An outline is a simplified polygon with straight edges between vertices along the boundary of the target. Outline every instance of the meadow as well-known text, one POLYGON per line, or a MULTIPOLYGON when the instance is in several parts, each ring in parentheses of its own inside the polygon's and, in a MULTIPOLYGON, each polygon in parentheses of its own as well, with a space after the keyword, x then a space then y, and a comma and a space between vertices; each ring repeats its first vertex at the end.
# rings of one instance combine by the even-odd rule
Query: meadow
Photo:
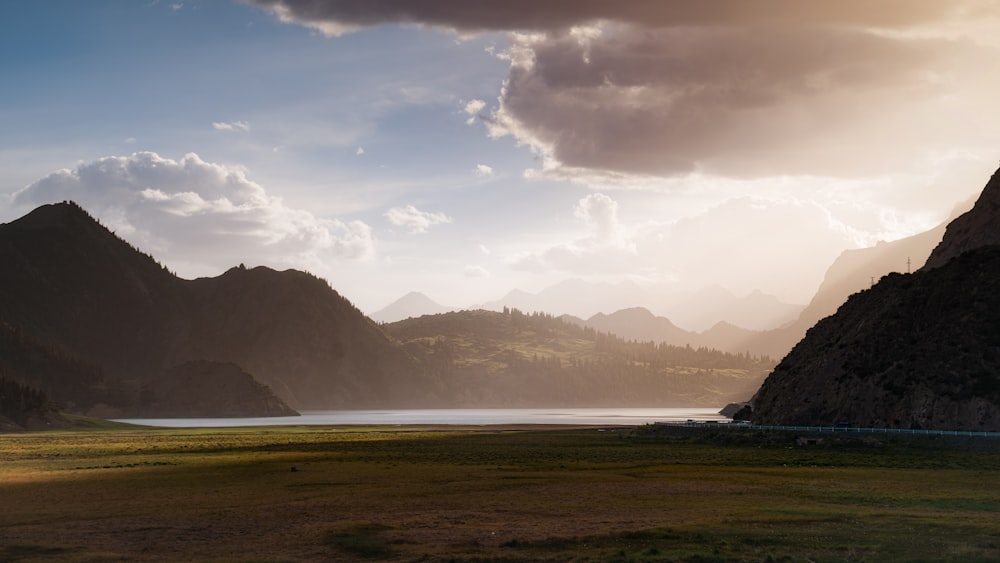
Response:
POLYGON ((0 561, 693 561, 1000 561, 1000 445, 993 442, 879 437, 798 447, 794 435, 747 430, 507 427, 286 427, 222 429, 153 429, 120 427, 0 434, 0 561))

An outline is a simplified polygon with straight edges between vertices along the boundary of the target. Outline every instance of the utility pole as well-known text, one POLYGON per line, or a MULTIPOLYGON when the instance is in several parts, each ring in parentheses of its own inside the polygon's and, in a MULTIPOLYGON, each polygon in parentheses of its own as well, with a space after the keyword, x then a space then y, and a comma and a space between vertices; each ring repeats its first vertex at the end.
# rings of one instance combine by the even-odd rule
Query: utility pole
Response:
POLYGON ((911 266, 911 261, 909 257, 907 259, 907 274, 910 274, 911 266))

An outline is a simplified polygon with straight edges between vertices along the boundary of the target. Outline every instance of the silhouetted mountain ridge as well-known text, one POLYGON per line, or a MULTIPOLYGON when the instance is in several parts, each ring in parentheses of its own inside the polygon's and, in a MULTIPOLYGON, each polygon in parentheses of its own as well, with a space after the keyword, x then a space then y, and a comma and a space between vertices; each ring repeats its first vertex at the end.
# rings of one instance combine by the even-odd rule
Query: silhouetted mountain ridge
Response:
POLYGON ((764 424, 831 424, 845 421, 854 425, 977 430, 1000 430, 1000 237, 996 225, 1000 224, 1000 175, 994 174, 973 209, 949 224, 942 240, 927 260, 927 266, 912 274, 888 274, 872 287, 853 295, 833 315, 818 322, 769 375, 753 400, 753 420, 764 424))
MULTIPOLYGON (((99 224, 75 203, 46 205, 11 223, 0 225, 0 262, 10 267, 0 268, 0 319, 29 337, 81 362, 99 367, 103 378, 113 386, 124 385, 132 392, 127 398, 108 395, 101 413, 130 413, 137 407, 136 390, 148 380, 170 376, 169 368, 195 359, 237 363, 283 399, 305 408, 388 405, 423 405, 430 398, 417 363, 324 281, 303 272, 236 267, 215 278, 182 280, 99 224)), ((79 404, 81 410, 98 406, 79 404)))

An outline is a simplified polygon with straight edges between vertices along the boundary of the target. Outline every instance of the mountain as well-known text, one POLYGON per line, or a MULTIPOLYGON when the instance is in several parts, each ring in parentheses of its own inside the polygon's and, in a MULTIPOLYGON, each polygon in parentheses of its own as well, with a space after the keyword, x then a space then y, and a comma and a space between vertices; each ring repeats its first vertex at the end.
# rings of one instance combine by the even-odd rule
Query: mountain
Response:
POLYGON ((698 345, 697 335, 680 328, 673 324, 669 319, 656 316, 646 308, 635 307, 621 310, 607 315, 600 312, 580 324, 598 331, 613 334, 628 340, 632 340, 640 342, 650 341, 675 345, 698 345))
POLYGON ((996 225, 1000 224, 1000 170, 992 176, 972 210, 951 222, 923 268, 911 274, 890 273, 869 289, 854 294, 834 314, 818 322, 769 375, 753 399, 752 420, 766 424, 829 424, 844 422, 860 426, 986 430, 1000 430, 1000 239, 996 225))
MULTIPOLYGON (((764 331, 751 331, 725 324, 717 325, 701 334, 700 342, 704 345, 730 351, 747 350, 755 354, 763 354, 775 357, 784 357, 809 329, 820 320, 832 314, 853 294, 871 287, 873 282, 892 272, 904 272, 908 268, 912 271, 922 266, 945 232, 946 222, 930 230, 908 237, 889 242, 881 242, 872 247, 846 250, 832 263, 815 295, 794 321, 778 328, 764 331)), ((971 206, 971 201, 968 206, 960 206, 958 210, 971 206)))
POLYGON ((553 314, 567 314, 585 318, 597 313, 613 311, 646 303, 651 299, 642 288, 633 282, 611 283, 593 283, 578 279, 569 279, 548 287, 537 293, 531 293, 515 289, 500 299, 482 304, 474 308, 501 311, 504 307, 531 312, 547 312, 553 314))
POLYGON ((49 429, 69 427, 73 424, 59 413, 58 409, 48 398, 44 393, 32 387, 0 375, 0 431, 28 429, 49 429))
POLYGON ((949 223, 942 239, 926 262, 925 268, 935 268, 943 265, 953 258, 967 251, 986 246, 1000 245, 1000 228, 997 227, 1000 216, 1000 169, 991 178, 971 210, 967 211, 949 223))
POLYGON ((428 366, 441 389, 447 389, 447 401, 469 407, 719 406, 735 400, 742 400, 758 386, 773 363, 766 359, 699 348, 633 342, 540 313, 527 314, 509 308, 502 312, 474 310, 419 317, 384 325, 385 330, 428 366))
POLYGON ((616 283, 590 283, 576 278, 558 283, 534 294, 519 290, 512 291, 500 299, 482 304, 474 308, 499 311, 505 307, 582 318, 636 308, 643 308, 664 316, 675 324, 689 331, 705 330, 719 322, 726 322, 754 330, 770 329, 792 322, 802 309, 801 305, 787 304, 770 295, 757 291, 740 298, 720 286, 709 286, 694 292, 681 291, 665 286, 645 288, 631 281, 616 283))
POLYGON ((100 379, 121 392, 108 395, 107 412, 135 410, 139 387, 164 376, 174 366, 197 360, 235 363, 293 407, 314 409, 371 406, 419 406, 435 399, 418 364, 355 307, 323 281, 304 272, 238 267, 214 278, 183 280, 103 227, 74 202, 44 206, 0 229, 0 321, 60 354, 98 368, 100 379))
POLYGON ((141 389, 136 414, 140 417, 183 417, 187 418, 226 417, 297 416, 297 412, 290 408, 267 387, 259 383, 248 373, 235 364, 197 360, 174 366, 161 375, 150 380, 141 389))
POLYGON ((248 268, 236 267, 215 278, 201 278, 187 282, 197 305, 190 315, 191 325, 185 335, 188 345, 171 363, 200 359, 235 363, 247 370, 295 408, 314 410, 341 408, 424 406, 436 400, 418 364, 354 306, 321 279, 306 273, 293 270, 279 272, 265 267, 248 268))
POLYGON ((181 312, 192 308, 192 296, 183 283, 150 257, 139 252, 101 226, 81 208, 71 203, 42 206, 12 223, 0 225, 0 307, 0 320, 19 328, 28 335, 103 369, 106 375, 119 377, 136 367, 165 363, 170 347, 161 345, 183 332, 184 316, 181 312))
POLYGON ((718 323, 723 322, 751 330, 766 330, 776 328, 794 321, 803 309, 801 305, 788 304, 781 301, 776 297, 757 290, 743 297, 738 297, 728 290, 719 286, 708 286, 689 294, 680 294, 669 303, 662 305, 663 312, 671 321, 691 331, 704 331, 718 323))
POLYGON ((387 306, 371 314, 370 318, 378 322, 393 322, 413 317, 443 313, 456 310, 458 308, 441 305, 422 293, 418 292, 410 292, 387 306))

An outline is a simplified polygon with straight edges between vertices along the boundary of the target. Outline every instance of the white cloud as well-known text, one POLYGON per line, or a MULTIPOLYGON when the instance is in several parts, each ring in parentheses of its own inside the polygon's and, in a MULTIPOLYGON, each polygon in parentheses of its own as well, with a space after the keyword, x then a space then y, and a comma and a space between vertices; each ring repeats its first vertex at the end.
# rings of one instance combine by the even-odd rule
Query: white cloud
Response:
POLYGON ((396 207, 389 210, 382 215, 392 224, 410 229, 410 233, 425 233, 430 227, 435 225, 452 223, 452 219, 443 213, 434 213, 422 211, 411 205, 407 205, 403 207, 396 207))
POLYGON ((516 270, 535 273, 558 272, 595 278, 609 276, 672 282, 691 290, 716 283, 739 293, 759 289, 793 302, 806 303, 818 286, 826 269, 844 249, 875 243, 870 236, 840 219, 827 207, 812 201, 747 197, 734 198, 694 216, 667 223, 621 224, 617 202, 604 194, 591 194, 576 203, 573 215, 588 227, 588 234, 572 240, 518 253, 509 258, 509 265, 516 270))
POLYGON ((579 200, 574 207, 573 215, 587 227, 587 234, 570 242, 554 245, 537 252, 523 253, 514 257, 511 262, 512 267, 519 270, 537 272, 555 269, 577 274, 598 274, 610 272, 629 273, 637 268, 635 248, 624 232, 618 218, 618 202, 602 193, 593 193, 579 200))
POLYGON ((595 239, 601 243, 612 244, 620 242, 621 238, 620 227, 618 219, 618 203, 610 197, 600 193, 594 193, 585 197, 578 202, 574 210, 574 216, 583 221, 591 228, 595 239))
POLYGON ((485 268, 481 266, 473 265, 467 265, 464 269, 464 273, 466 277, 475 278, 488 278, 492 276, 491 272, 485 268))
POLYGON ((478 176, 483 177, 488 177, 494 175, 494 169, 490 166, 483 164, 477 164, 473 172, 478 176))
POLYGON ((184 264, 193 272, 219 271, 242 261, 278 266, 314 269, 333 259, 368 259, 374 257, 375 249, 371 228, 363 222, 320 218, 305 210, 286 207, 280 198, 270 196, 263 187, 247 178, 245 169, 206 162, 193 152, 176 161, 151 152, 141 152, 126 156, 111 156, 55 172, 29 185, 14 195, 14 204, 37 205, 64 200, 74 200, 129 240, 169 265, 184 264))
POLYGON ((465 104, 462 111, 471 116, 466 120, 466 124, 471 125, 475 124, 476 118, 485 107, 487 102, 479 99, 473 99, 465 104))
POLYGON ((238 131, 245 132, 250 130, 250 124, 245 121, 237 121, 233 122, 213 122, 212 126, 215 130, 224 131, 238 131))
POLYGON ((356 155, 359 156, 365 154, 365 150, 363 147, 359 146, 358 146, 355 152, 356 155))

